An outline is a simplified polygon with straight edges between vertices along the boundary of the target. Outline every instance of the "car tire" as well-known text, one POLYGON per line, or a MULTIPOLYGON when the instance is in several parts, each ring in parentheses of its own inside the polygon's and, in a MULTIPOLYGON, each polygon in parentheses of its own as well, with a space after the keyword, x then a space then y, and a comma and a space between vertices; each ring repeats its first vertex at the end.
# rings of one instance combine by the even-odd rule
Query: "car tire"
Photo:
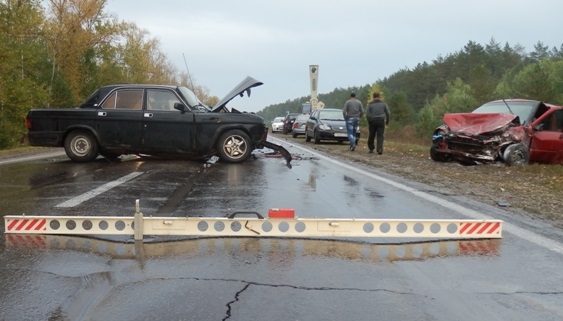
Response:
POLYGON ((317 131, 315 131, 314 134, 314 143, 316 144, 320 144, 321 142, 320 136, 319 135, 317 131))
POLYGON ((76 130, 69 133, 66 138, 64 143, 64 147, 66 155, 72 160, 76 162, 87 162, 92 161, 97 158, 99 149, 98 144, 94 136, 89 132, 80 130, 76 130))
POLYGON ((244 132, 240 130, 230 130, 221 135, 218 141, 216 146, 219 157, 223 160, 230 163, 238 163, 243 161, 247 159, 250 155, 253 149, 251 141, 248 135, 244 132))
POLYGON ((293 138, 297 138, 298 135, 295 133, 293 133, 292 136, 293 138))
POLYGON ((527 165, 529 162, 529 153, 527 148, 521 143, 516 143, 518 144, 513 144, 508 146, 504 151, 502 155, 504 161, 506 165, 513 166, 518 166, 527 165))
POLYGON ((438 146, 437 144, 433 144, 430 149, 430 156, 433 161, 440 162, 447 162, 451 161, 451 155, 446 153, 439 152, 438 150, 438 146))

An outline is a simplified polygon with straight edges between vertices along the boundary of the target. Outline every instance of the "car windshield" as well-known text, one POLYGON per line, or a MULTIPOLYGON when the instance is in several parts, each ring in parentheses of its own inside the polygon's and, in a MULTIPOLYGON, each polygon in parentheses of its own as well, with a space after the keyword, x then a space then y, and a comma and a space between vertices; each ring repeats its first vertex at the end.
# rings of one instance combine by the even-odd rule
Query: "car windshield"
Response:
POLYGON ((344 121, 344 118, 341 110, 323 110, 319 112, 319 116, 318 118, 322 120, 342 121, 344 121))
POLYGON ((512 114, 518 116, 522 124, 526 125, 532 114, 535 110, 539 102, 533 101, 505 101, 493 101, 485 104, 473 111, 473 113, 497 113, 512 114))
POLYGON ((201 110, 209 111, 210 109, 209 107, 202 103, 192 91, 185 87, 182 86, 177 88, 179 88, 179 90, 186 100, 190 108, 195 108, 201 110))
POLYGON ((286 117, 291 120, 297 119, 295 118, 300 114, 290 114, 286 117))
POLYGON ((278 123, 283 122, 284 120, 284 118, 282 117, 276 117, 273 122, 278 123))

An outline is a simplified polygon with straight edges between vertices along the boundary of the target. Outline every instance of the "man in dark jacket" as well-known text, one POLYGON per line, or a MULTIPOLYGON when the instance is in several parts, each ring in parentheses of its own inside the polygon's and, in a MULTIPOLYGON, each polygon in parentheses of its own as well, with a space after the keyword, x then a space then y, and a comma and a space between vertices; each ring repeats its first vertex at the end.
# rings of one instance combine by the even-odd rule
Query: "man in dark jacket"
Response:
POLYGON ((377 152, 380 156, 383 152, 384 131, 385 126, 389 124, 390 112, 388 106, 382 101, 380 97, 380 93, 376 92, 373 95, 373 100, 368 104, 366 112, 366 116, 369 126, 369 130, 368 143, 369 153, 372 153, 375 148, 374 140, 377 135, 377 152))
POLYGON ((356 93, 352 92, 349 99, 346 102, 343 108, 343 116, 346 122, 347 133, 350 146, 350 151, 354 151, 356 146, 356 135, 357 129, 359 125, 359 119, 363 116, 364 112, 362 103, 356 98, 356 93))

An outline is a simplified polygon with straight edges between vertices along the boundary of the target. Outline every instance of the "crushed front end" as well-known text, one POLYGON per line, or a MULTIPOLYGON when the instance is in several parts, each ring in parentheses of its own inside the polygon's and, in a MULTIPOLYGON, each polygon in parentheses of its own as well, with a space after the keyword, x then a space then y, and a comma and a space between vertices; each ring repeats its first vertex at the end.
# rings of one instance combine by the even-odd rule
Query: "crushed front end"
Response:
POLYGON ((466 114, 448 114, 444 116, 445 124, 437 128, 433 134, 430 155, 433 160, 443 162, 453 160, 457 161, 463 164, 474 164, 492 162, 502 160, 504 150, 508 145, 519 143, 529 146, 529 136, 526 132, 527 128, 520 125, 518 118, 511 115, 495 114, 484 115, 466 114))

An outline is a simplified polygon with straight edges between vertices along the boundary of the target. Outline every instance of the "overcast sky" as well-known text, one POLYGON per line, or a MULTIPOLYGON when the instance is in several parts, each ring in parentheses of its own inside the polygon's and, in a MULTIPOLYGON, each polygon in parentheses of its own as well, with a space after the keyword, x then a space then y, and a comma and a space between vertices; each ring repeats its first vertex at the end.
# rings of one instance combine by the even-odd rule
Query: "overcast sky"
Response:
POLYGON ((192 78, 196 85, 206 86, 211 94, 222 98, 248 74, 265 84, 254 89, 250 98, 237 98, 228 106, 247 111, 258 111, 269 105, 310 95, 308 65, 319 65, 318 93, 327 93, 334 89, 371 84, 404 68, 414 68, 417 64, 459 51, 471 40, 485 46, 493 39, 503 45, 508 42, 513 48, 518 43, 530 53, 538 41, 550 47, 560 48, 563 43, 563 0, 481 0, 463 1, 441 0, 395 0, 391 1, 363 0, 330 1, 322 0, 213 0, 207 1, 165 0, 155 1, 123 0, 108 0, 106 11, 115 15, 121 20, 132 22, 160 40, 162 50, 180 71, 185 71, 184 54, 192 78))

